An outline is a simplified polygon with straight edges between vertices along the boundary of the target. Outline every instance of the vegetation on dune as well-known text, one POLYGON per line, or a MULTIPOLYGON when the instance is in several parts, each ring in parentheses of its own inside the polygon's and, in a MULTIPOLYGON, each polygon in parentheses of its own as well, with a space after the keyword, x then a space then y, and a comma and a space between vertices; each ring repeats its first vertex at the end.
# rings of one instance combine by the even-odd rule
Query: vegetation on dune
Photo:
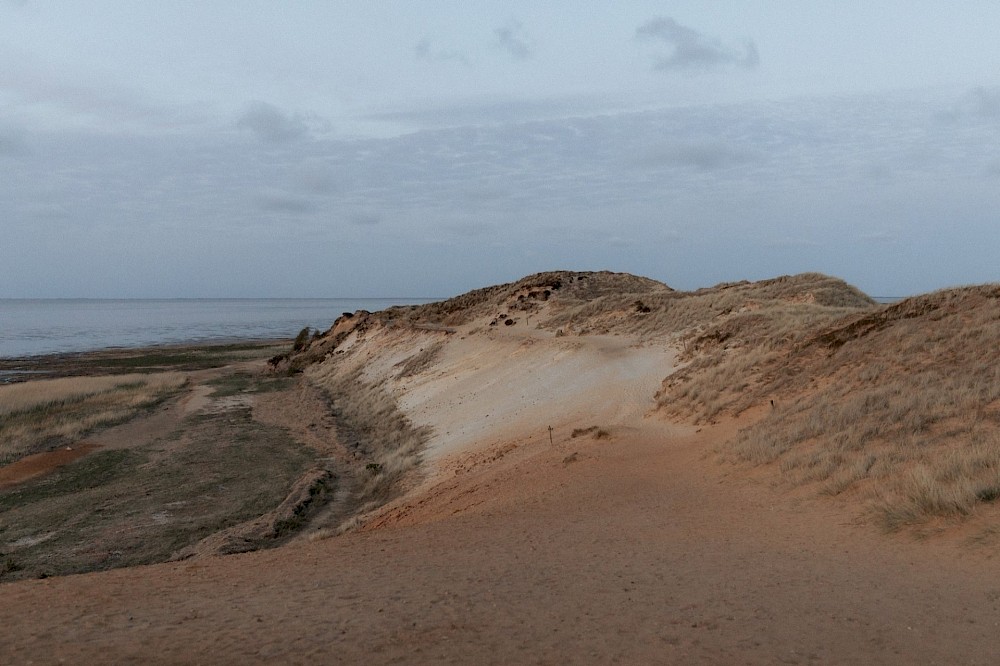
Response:
POLYGON ((415 426, 400 410, 395 399, 385 387, 365 380, 360 366, 349 367, 334 362, 315 367, 307 378, 327 393, 332 410, 337 420, 338 439, 364 468, 365 473, 360 475, 349 502, 360 513, 383 504, 400 493, 409 476, 417 471, 424 445, 430 434, 428 428, 415 426))
MULTIPOLYGON (((516 282, 478 289, 444 301, 422 305, 388 309, 378 314, 381 321, 396 323, 435 323, 445 326, 458 326, 483 317, 492 317, 502 310, 518 311, 528 313, 539 310, 541 305, 551 300, 559 308, 574 307, 605 298, 616 298, 623 294, 642 294, 673 291, 658 281, 622 273, 555 271, 532 275, 516 282)), ((551 327, 550 322, 538 322, 545 327, 551 327)))
POLYGON ((210 368, 218 368, 232 363, 266 358, 287 345, 283 342, 267 341, 231 343, 182 345, 131 349, 111 349, 91 352, 71 353, 16 359, 0 359, 0 371, 28 372, 22 378, 34 380, 42 378, 81 376, 93 377, 99 375, 130 373, 157 373, 167 371, 191 371, 210 368))
MULTIPOLYGON (((996 285, 947 290, 884 307, 843 281, 813 272, 755 282, 730 283, 684 293, 652 280, 614 273, 561 272, 535 274, 518 282, 481 289, 439 303, 367 313, 342 320, 297 358, 301 367, 325 367, 326 387, 332 397, 354 392, 377 404, 395 405, 389 388, 358 384, 363 373, 343 373, 341 342, 363 340, 370 331, 400 329, 453 332, 457 326, 482 322, 530 327, 557 335, 624 334, 648 344, 676 345, 683 367, 666 378, 657 399, 661 413, 699 423, 710 423, 755 407, 766 409, 759 421, 719 449, 725 459, 752 464, 774 463, 790 483, 816 483, 825 494, 857 493, 866 498, 881 523, 888 529, 920 524, 936 517, 962 516, 999 496, 997 427, 1000 422, 1000 314, 996 285)), ((396 365, 395 380, 416 374, 430 365, 440 350, 440 342, 396 365)), ((364 404, 358 403, 356 420, 364 418, 364 404)))
MULTIPOLYGON (((303 473, 315 465, 316 453, 293 440, 284 429, 257 422, 246 404, 189 415, 174 430, 145 443, 95 451, 40 478, 0 491, 0 580, 68 574, 164 561, 174 554, 208 536, 252 520, 278 507, 303 473)), ((54 396, 52 385, 60 388, 59 395, 98 397, 121 401, 124 395, 113 392, 119 377, 100 377, 32 382, 2 388, 17 389, 22 398, 32 392, 36 403, 54 396), (86 393, 102 386, 111 388, 109 393, 86 393)), ((238 374, 218 380, 216 398, 283 388, 288 380, 238 374)), ((284 521, 268 534, 254 534, 231 547, 231 551, 253 549, 281 543, 300 524, 284 521)), ((170 385, 165 376, 141 375, 145 379, 170 385)), ((39 416, 45 413, 52 400, 35 405, 39 416)), ((77 407, 88 404, 87 399, 68 403, 77 407)), ((289 515, 292 520, 302 517, 293 511, 289 515)))
POLYGON ((920 524, 934 517, 959 517, 971 514, 977 505, 1000 497, 1000 286, 984 286, 943 291, 919 297, 841 323, 812 337, 781 362, 761 368, 757 394, 779 396, 776 409, 724 447, 726 457, 758 463, 778 461, 785 477, 795 483, 820 483, 823 491, 834 495, 850 491, 869 498, 875 515, 886 530, 920 524))
POLYGON ((702 290, 682 307, 703 312, 686 321, 697 322, 680 336, 687 365, 666 379, 658 398, 662 412, 701 423, 762 406, 764 417, 718 448, 724 459, 755 464, 776 463, 783 480, 793 484, 817 484, 825 494, 853 493, 865 499, 878 522, 888 530, 921 525, 932 519, 968 516, 981 504, 1000 497, 1000 287, 990 285, 941 291, 879 308, 847 289, 809 289, 807 300, 773 283, 702 290))

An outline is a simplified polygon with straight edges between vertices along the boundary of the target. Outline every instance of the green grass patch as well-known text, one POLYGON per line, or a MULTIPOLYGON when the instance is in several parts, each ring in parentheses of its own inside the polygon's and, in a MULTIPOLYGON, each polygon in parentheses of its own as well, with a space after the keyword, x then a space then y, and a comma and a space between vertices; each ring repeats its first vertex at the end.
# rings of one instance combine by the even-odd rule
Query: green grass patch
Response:
POLYGON ((291 440, 285 430, 253 421, 248 410, 233 410, 209 417, 190 420, 183 429, 142 448, 101 451, 90 454, 42 479, 0 493, 0 580, 69 574, 164 561, 178 550, 224 528, 255 518, 279 505, 296 479, 315 461, 315 453, 291 440), (10 561, 16 568, 1 563, 10 561))
POLYGON ((213 387, 212 397, 225 397, 245 393, 262 393, 282 391, 291 387, 296 381, 295 377, 281 376, 263 376, 247 373, 234 373, 214 380, 207 383, 213 387))

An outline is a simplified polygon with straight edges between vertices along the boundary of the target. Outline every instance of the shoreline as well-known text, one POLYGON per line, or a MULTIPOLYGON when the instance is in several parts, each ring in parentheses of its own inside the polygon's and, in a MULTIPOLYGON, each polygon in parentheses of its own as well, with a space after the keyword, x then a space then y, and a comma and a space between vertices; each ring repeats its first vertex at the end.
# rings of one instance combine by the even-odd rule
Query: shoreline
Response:
POLYGON ((129 347, 109 347, 84 351, 60 352, 18 357, 0 357, 0 385, 69 376, 114 374, 120 372, 154 372, 168 370, 194 370, 225 365, 247 354, 259 359, 266 351, 286 351, 292 344, 292 338, 225 338, 208 340, 129 347))

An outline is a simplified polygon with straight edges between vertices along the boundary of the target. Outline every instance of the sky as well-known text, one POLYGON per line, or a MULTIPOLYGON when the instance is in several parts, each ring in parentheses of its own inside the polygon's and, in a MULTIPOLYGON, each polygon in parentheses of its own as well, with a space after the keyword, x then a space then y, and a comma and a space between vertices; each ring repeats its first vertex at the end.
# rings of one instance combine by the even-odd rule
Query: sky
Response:
POLYGON ((949 286, 1000 281, 1000 3, 993 1, 742 1, 402 2, 159 0, 0 0, 0 298, 305 297, 445 297, 545 270, 614 270, 652 277, 680 290, 815 270, 837 276, 876 296, 906 296, 949 286))

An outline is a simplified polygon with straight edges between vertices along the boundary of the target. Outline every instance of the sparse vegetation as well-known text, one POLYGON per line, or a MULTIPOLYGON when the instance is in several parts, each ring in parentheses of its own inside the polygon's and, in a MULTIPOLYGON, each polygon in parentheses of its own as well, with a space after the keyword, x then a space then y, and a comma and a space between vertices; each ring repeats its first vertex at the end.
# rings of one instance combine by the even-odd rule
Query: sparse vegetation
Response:
POLYGON ((88 376, 130 373, 156 373, 166 371, 188 371, 221 367, 235 362, 265 359, 283 349, 287 349, 288 342, 263 341, 259 342, 250 341, 235 343, 190 345, 129 349, 115 349, 20 359, 0 359, 0 371, 30 372, 25 378, 35 379, 74 376, 88 376))
POLYGON ((137 374, 97 377, 75 377, 36 381, 0 386, 0 465, 8 464, 28 455, 66 444, 97 428, 125 421, 144 409, 150 408, 176 392, 186 381, 185 375, 177 372, 146 375, 137 374))
MULTIPOLYGON (((997 500, 1000 489, 1000 287, 979 287, 935 293, 839 322, 782 354, 736 370, 729 380, 748 385, 746 401, 768 395, 781 396, 775 409, 720 449, 725 458, 759 464, 778 462, 784 479, 793 484, 817 484, 821 492, 833 495, 852 493, 866 499, 876 520, 889 531, 920 524, 935 518, 959 518, 972 514, 977 505, 997 500)), ((705 370, 701 377, 706 382, 715 370, 705 370)))
POLYGON ((401 364, 398 376, 400 378, 408 377, 418 374, 434 364, 440 356, 444 346, 442 342, 436 342, 425 347, 401 364))
POLYGON ((0 581, 6 576, 22 570, 23 566, 16 560, 12 557, 8 556, 5 557, 0 554, 0 581))
POLYGON ((293 352, 297 352, 305 350, 308 346, 312 338, 312 329, 307 326, 300 331, 294 339, 292 348, 293 352))
POLYGON ((606 430, 595 425, 585 428, 574 428, 571 433, 571 438, 575 438, 585 436, 590 436, 595 439, 608 439, 612 435, 606 430))
POLYGON ((371 507, 381 504, 395 496, 399 492, 406 477, 418 469, 421 451, 429 434, 428 428, 414 426, 398 407, 393 397, 384 388, 364 381, 360 367, 352 370, 334 363, 314 367, 307 378, 325 391, 330 399, 341 440, 365 466, 366 471, 354 493, 353 503, 359 507, 371 507))
POLYGON ((223 397, 241 394, 270 392, 284 390, 292 386, 295 382, 294 378, 283 376, 264 376, 247 372, 233 372, 213 380, 208 383, 215 388, 212 393, 213 397, 223 397))
MULTIPOLYGON (((285 431, 253 421, 248 407, 189 417, 178 431, 168 433, 148 446, 96 451, 40 479, 0 492, 0 542, 21 569, 7 573, 5 579, 65 574, 164 561, 181 548, 219 530, 256 517, 276 507, 284 499, 289 487, 314 460, 315 453, 291 440, 285 431)), ((257 542, 245 548, 267 545, 257 542)))

